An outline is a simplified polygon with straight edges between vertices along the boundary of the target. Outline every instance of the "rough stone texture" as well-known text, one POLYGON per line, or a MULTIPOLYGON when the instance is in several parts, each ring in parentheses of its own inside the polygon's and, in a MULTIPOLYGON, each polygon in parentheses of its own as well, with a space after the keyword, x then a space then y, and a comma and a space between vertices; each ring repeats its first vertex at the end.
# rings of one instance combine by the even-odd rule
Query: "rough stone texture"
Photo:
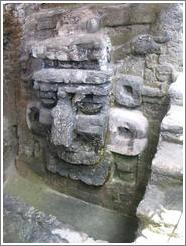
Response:
POLYGON ((184 84, 184 78, 183 73, 180 73, 178 76, 176 81, 170 85, 169 90, 169 94, 171 102, 171 104, 178 105, 182 106, 183 104, 183 97, 184 87, 185 89, 184 84))
POLYGON ((51 138, 51 142, 55 145, 62 145, 66 147, 68 147, 70 146, 72 142, 75 119, 75 116, 71 108, 70 100, 64 96, 64 98, 60 99, 57 104, 52 110, 53 124, 52 123, 51 138))
MULTIPOLYGON (((6 117, 5 122, 9 121, 8 126, 16 125, 14 134, 18 140, 16 164, 18 170, 24 177, 28 170, 23 169, 27 166, 33 171, 38 173, 42 180, 62 193, 68 194, 86 201, 129 214, 134 215, 138 204, 143 196, 150 172, 151 163, 157 147, 161 122, 168 110, 168 99, 175 101, 181 106, 181 98, 175 90, 168 96, 169 85, 176 80, 178 72, 182 71, 182 4, 168 3, 156 3, 148 4, 140 3, 110 4, 39 4, 9 4, 6 8, 14 22, 8 26, 22 28, 22 33, 13 28, 7 30, 5 44, 11 39, 12 48, 7 48, 7 64, 11 65, 6 67, 6 83, 8 75, 8 87, 5 91, 6 108, 6 117), (114 79, 121 74, 124 78, 141 77, 141 83, 129 83, 136 95, 137 101, 128 98, 126 90, 120 98, 124 98, 123 104, 118 105, 115 93, 116 84, 114 79), (121 126, 118 130, 122 136, 127 134, 127 138, 122 137, 116 152, 110 151, 109 146, 111 138, 117 146, 117 139, 112 139, 114 126, 111 130, 107 126, 109 113, 116 109, 122 113, 118 115, 119 120, 130 123, 128 127, 120 121, 121 126), (63 99, 64 95, 68 98, 68 110, 61 110, 58 106, 63 99), (66 120, 74 120, 72 129, 67 127, 69 132, 63 131, 66 127, 66 120), (104 164, 108 152, 109 160, 104 164), (53 167, 53 174, 47 167, 53 167), (16 59, 12 59, 15 54, 12 50, 16 51, 16 59), (133 105, 139 110, 132 110, 133 105), (16 39, 15 32, 20 34, 16 39), (59 120, 61 124, 53 124, 59 120), (15 36, 10 39, 12 32, 15 36), (56 140, 51 142, 53 136, 56 140), (68 117, 67 111, 72 117, 68 117)), ((164 142, 171 144, 181 144, 181 134, 179 121, 176 127, 172 125, 171 121, 165 118, 161 133, 164 142)), ((168 195, 169 199, 176 192, 169 190, 168 195)), ((132 89, 127 87, 129 94, 132 89)), ((128 234, 128 229, 124 232, 128 234)))
POLYGON ((73 180, 79 180, 88 185, 98 186, 102 186, 106 181, 111 171, 111 161, 112 160, 107 157, 101 162, 99 164, 92 166, 72 165, 68 163, 62 162, 58 163, 59 161, 53 158, 49 157, 47 167, 49 171, 60 174, 60 175, 65 177, 69 177, 73 180))
POLYGON ((50 68, 48 69, 43 69, 40 71, 34 73, 33 78, 35 81, 39 81, 49 83, 53 83, 51 82, 58 83, 65 83, 70 84, 68 83, 87 84, 102 84, 110 81, 109 76, 108 74, 103 72, 86 70, 87 71, 81 70, 69 70, 62 69, 64 70, 50 68))
POLYGON ((183 155, 183 149, 182 145, 179 144, 169 143, 165 141, 162 141, 159 146, 158 149, 157 153, 152 163, 153 167, 153 172, 157 173, 161 175, 170 176, 175 176, 178 178, 182 178, 183 172, 183 161, 182 163, 183 155))
MULTIPOLYGON (((156 154, 152 162, 152 170, 150 179, 143 199, 140 203, 137 210, 137 214, 140 220, 140 224, 138 236, 136 243, 144 243, 152 239, 154 244, 161 238, 162 243, 175 242, 183 242, 183 229, 175 230, 179 226, 180 228, 181 219, 183 216, 183 201, 182 197, 183 191, 183 147, 182 143, 183 137, 183 125, 184 121, 183 114, 183 106, 173 104, 180 104, 182 97, 180 90, 176 90, 174 84, 172 88, 169 89, 170 97, 172 97, 170 109, 164 118, 161 124, 160 138, 156 154)), ((179 83, 177 81, 173 84, 179 83)))
POLYGON ((141 92, 143 81, 140 77, 129 75, 122 75, 124 76, 120 76, 117 80, 116 78, 115 93, 116 102, 127 107, 131 107, 132 108, 140 105, 141 103, 141 92))
POLYGON ((161 126, 161 135, 163 139, 169 142, 182 143, 183 141, 183 128, 184 116, 183 107, 175 105, 171 105, 170 109, 167 114, 165 118, 163 120, 161 126))
MULTIPOLYGON (((183 74, 180 74, 177 79, 176 82, 172 83, 170 87, 168 92, 169 94, 171 106, 166 116, 163 120, 161 126, 161 135, 163 140, 170 142, 178 143, 182 144, 183 142, 183 126, 184 122, 183 101, 183 74)), ((180 159, 179 162, 181 161, 180 159)))
POLYGON ((131 111, 126 109, 114 108, 110 110, 110 118, 109 127, 111 134, 109 146, 109 149, 113 152, 114 152, 125 155, 130 155, 134 156, 138 154, 143 151, 147 143, 148 124, 147 120, 140 111, 131 111))
POLYGON ((150 53, 160 54, 160 48, 159 44, 156 43, 153 38, 149 35, 140 35, 133 39, 131 43, 131 49, 133 54, 136 55, 145 55, 150 53))
POLYGON ((20 201, 9 195, 5 195, 3 200, 4 202, 4 243, 106 243, 106 241, 99 240, 95 240, 87 235, 86 233, 80 232, 76 230, 71 226, 64 223, 60 221, 54 216, 45 214, 45 213, 20 201))

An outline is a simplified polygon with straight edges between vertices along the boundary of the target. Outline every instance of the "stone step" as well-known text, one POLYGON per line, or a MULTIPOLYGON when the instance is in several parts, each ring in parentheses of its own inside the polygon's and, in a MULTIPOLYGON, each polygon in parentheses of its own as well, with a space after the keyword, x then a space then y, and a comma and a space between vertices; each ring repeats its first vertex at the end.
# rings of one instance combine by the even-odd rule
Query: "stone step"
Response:
POLYGON ((128 217, 123 214, 102 207, 97 205, 91 204, 64 194, 57 192, 46 186, 36 174, 32 173, 29 178, 25 179, 16 172, 14 172, 8 179, 5 183, 4 188, 4 193, 13 196, 26 203, 47 214, 50 214, 57 217, 58 220, 62 221, 67 224, 71 225, 78 231, 82 231, 86 233, 91 237, 102 240, 110 242, 117 243, 132 242, 135 236, 135 232, 137 225, 135 219, 131 217, 128 217))

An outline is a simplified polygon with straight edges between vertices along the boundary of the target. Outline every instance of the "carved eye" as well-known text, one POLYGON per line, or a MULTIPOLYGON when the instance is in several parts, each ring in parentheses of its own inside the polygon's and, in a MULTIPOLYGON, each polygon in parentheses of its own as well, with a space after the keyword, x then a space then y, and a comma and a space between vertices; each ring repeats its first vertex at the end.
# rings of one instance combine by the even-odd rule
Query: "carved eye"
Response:
POLYGON ((131 86, 129 86, 125 85, 124 87, 123 85, 124 90, 127 94, 132 96, 133 94, 133 90, 131 86))
POLYGON ((39 109, 35 107, 32 107, 31 109, 30 107, 29 118, 31 122, 35 121, 39 121, 39 109))
POLYGON ((123 136, 127 138, 132 138, 133 136, 133 132, 131 132, 131 131, 127 126, 125 127, 118 127, 118 129, 119 135, 123 136))

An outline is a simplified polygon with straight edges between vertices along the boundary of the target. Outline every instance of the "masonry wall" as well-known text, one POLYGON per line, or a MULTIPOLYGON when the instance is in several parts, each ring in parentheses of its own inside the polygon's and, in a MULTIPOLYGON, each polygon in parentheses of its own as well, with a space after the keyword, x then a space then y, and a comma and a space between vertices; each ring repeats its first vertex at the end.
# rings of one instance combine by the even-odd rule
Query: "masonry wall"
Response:
MULTIPOLYGON (((178 72, 182 70, 182 12, 180 4, 128 4, 81 4, 12 4, 5 7, 4 39, 4 112, 5 122, 4 126, 5 152, 5 174, 10 162, 10 155, 12 163, 16 156, 16 168, 25 178, 29 169, 38 173, 46 183, 59 191, 90 202, 134 216, 136 208, 143 195, 151 170, 151 161, 154 156, 158 142, 160 124, 169 107, 168 89, 170 84, 175 81, 178 72), (46 58, 53 61, 51 48, 50 58, 41 48, 44 44, 51 46, 55 44, 49 40, 61 39, 65 42, 62 35, 72 32, 79 34, 75 27, 80 28, 84 36, 81 43, 82 49, 86 49, 86 40, 88 36, 94 37, 101 36, 104 42, 107 42, 100 51, 107 55, 106 64, 103 56, 95 62, 74 63, 67 60, 67 65, 79 72, 78 66, 86 72, 86 67, 91 68, 91 66, 99 73, 101 64, 108 67, 105 71, 112 71, 108 80, 111 86, 106 105, 108 118, 105 122, 108 123, 107 132, 104 138, 104 144, 99 153, 105 164, 97 164, 92 166, 64 164, 64 162, 54 161, 47 155, 50 151, 50 146, 46 145, 47 134, 40 135, 44 128, 40 125, 36 132, 29 128, 27 119, 28 105, 34 101, 38 100, 37 90, 34 90, 34 73, 42 69, 46 58), (114 125, 125 129, 125 124, 117 125, 118 115, 122 115, 121 119, 129 125, 124 132, 123 145, 117 146, 117 142, 112 138, 114 125), (129 135, 135 132, 137 136, 132 143, 133 148, 126 151, 125 147, 131 144, 129 135), (90 18, 100 20, 95 24, 90 21, 86 24, 90 18), (139 129, 144 129, 144 135, 139 138, 140 133, 139 129)), ((54 48, 58 56, 61 43, 54 48)), ((79 55, 72 53, 76 60, 80 59, 79 55)), ((95 91, 100 92, 100 87, 96 87, 95 91)), ((86 128, 90 129, 90 121, 86 128)), ((45 112, 44 118, 48 119, 45 112)), ((52 69, 55 63, 51 63, 52 69)), ((86 124, 83 119, 82 125, 86 124)), ((64 62, 61 69, 64 69, 64 62)), ((45 96, 45 100, 50 95, 45 96)))

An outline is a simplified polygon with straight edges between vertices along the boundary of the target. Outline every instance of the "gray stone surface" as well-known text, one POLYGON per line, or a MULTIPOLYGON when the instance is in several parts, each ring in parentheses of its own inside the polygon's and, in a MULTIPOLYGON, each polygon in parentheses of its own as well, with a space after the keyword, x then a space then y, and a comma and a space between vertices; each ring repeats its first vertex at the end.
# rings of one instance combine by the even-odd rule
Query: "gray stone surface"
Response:
MULTIPOLYGON (((57 220, 63 222, 68 225, 72 225, 75 231, 84 232, 90 236, 96 239, 100 239, 97 243, 101 240, 106 241, 112 243, 116 243, 131 242, 134 240, 137 223, 134 217, 126 216, 122 213, 118 212, 96 205, 92 202, 90 203, 62 193, 52 189, 42 182, 41 178, 34 173, 32 173, 28 170, 27 174, 31 174, 31 177, 30 175, 22 177, 17 173, 9 177, 8 182, 6 182, 4 189, 5 193, 18 198, 22 201, 29 205, 34 207, 46 214, 55 216, 57 220), (125 231, 127 233, 122 233, 125 231)), ((98 188, 90 187, 88 195, 91 195, 90 190, 98 190, 98 188)), ((79 187, 76 189, 79 190, 79 187)))
POLYGON ((13 197, 8 195, 4 195, 4 234, 4 243, 103 243, 107 241, 95 240, 87 235, 86 233, 80 232, 76 230, 71 226, 64 223, 60 221, 54 216, 45 214, 45 213, 35 208, 28 205, 13 197))
POLYGON ((103 6, 102 10, 103 12, 103 18, 102 20, 103 26, 115 27, 120 26, 126 26, 134 24, 147 24, 151 23, 155 20, 156 14, 157 13, 159 12, 161 8, 165 8, 167 4, 162 4, 158 7, 157 5, 152 3, 148 4, 146 3, 138 4, 138 5, 134 3, 126 3, 124 4, 119 4, 112 6, 103 6))
POLYGON ((96 136, 99 138, 101 143, 104 143, 104 140, 107 128, 108 117, 105 112, 94 115, 87 115, 79 114, 76 116, 77 132, 81 134, 87 134, 91 135, 96 136))
POLYGON ((68 92, 66 93, 70 93, 85 94, 83 95, 87 94, 98 95, 98 96, 103 95, 108 95, 111 90, 112 86, 110 83, 107 83, 103 84, 98 85, 100 86, 92 85, 74 85, 66 85, 62 86, 60 85, 59 90, 68 92))
POLYGON ((110 76, 112 75, 108 73, 110 72, 96 71, 86 70, 66 69, 59 69, 49 68, 47 69, 43 69, 34 73, 33 78, 33 80, 38 81, 49 83, 61 83, 70 84, 68 83, 77 84, 102 84, 110 81, 110 76))
POLYGON ((157 87, 153 87, 146 85, 144 85, 142 89, 142 96, 152 97, 156 97, 160 98, 166 95, 166 91, 163 86, 157 87))
MULTIPOLYGON (((70 33, 69 33, 68 29, 66 34, 63 29, 62 35, 57 37, 53 38, 46 39, 41 42, 32 42, 28 45, 33 57, 37 58, 42 59, 56 60, 60 65, 60 62, 68 62, 69 66, 71 62, 88 62, 93 61, 97 63, 99 69, 104 67, 108 60, 107 57, 109 49, 109 42, 107 37, 103 33, 99 33, 95 34, 94 31, 91 33, 83 33, 82 31, 74 30, 70 33)), ((96 26, 98 27, 94 27, 98 29, 100 27, 96 26)), ((88 23, 92 21, 88 20, 88 23)), ((91 31, 91 27, 88 27, 91 31)), ((92 26, 89 23, 88 25, 92 26)), ((91 19, 94 20, 95 18, 91 19)))
POLYGON ((155 67, 156 72, 155 73, 158 80, 159 81, 163 82, 168 81, 166 82, 171 83, 173 81, 172 76, 173 69, 172 66, 168 65, 159 65, 155 67))
POLYGON ((161 135, 163 138, 165 140, 169 142, 182 143, 183 141, 183 128, 184 116, 183 107, 175 105, 171 105, 171 106, 167 114, 164 118, 161 125, 161 135))
POLYGON ((183 100, 184 84, 184 78, 183 73, 180 73, 178 76, 176 81, 170 85, 169 90, 168 92, 170 97, 171 103, 172 104, 178 105, 181 106, 183 105, 183 100))
POLYGON ((183 146, 179 144, 169 143, 165 141, 161 141, 158 147, 158 150, 152 163, 152 168, 153 172, 164 175, 176 177, 181 177, 182 179, 183 171, 183 146))
POLYGON ((68 147, 71 145, 73 138, 73 131, 75 127, 74 125, 75 123, 75 116, 71 106, 69 98, 65 97, 67 98, 59 99, 57 105, 52 110, 52 117, 53 117, 51 133, 51 140, 54 145, 63 145, 67 147, 68 147))
POLYGON ((147 68, 152 69, 155 67, 158 62, 158 55, 153 53, 154 54, 147 54, 145 58, 145 64, 147 68))
POLYGON ((134 38, 131 42, 131 49, 133 54, 138 55, 145 55, 151 53, 160 54, 160 45, 155 42, 152 36, 145 34, 147 35, 143 34, 145 35, 140 35, 134 38))
POLYGON ((129 110, 122 108, 112 108, 110 112, 109 128, 110 132, 110 138, 109 149, 113 152, 114 152, 125 155, 133 156, 137 155, 143 151, 147 143, 148 122, 147 120, 140 111, 134 110, 129 110))
MULTIPOLYGON (((89 169, 97 167, 102 163, 109 138, 113 136, 113 131, 104 137, 102 126, 97 125, 98 121, 89 120, 92 115, 100 116, 104 110, 115 107, 116 103, 110 81, 109 67, 113 69, 116 77, 120 71, 125 75, 139 76, 144 79, 144 85, 142 91, 142 102, 139 108, 149 121, 148 142, 146 146, 147 135, 140 137, 141 119, 137 114, 130 118, 126 112, 117 115, 119 119, 124 117, 131 120, 129 126, 122 124, 118 128, 118 135, 126 136, 129 141, 116 147, 119 154, 125 146, 129 147, 129 152, 136 156, 128 156, 134 158, 134 162, 127 160, 126 151, 120 155, 127 163, 114 161, 112 165, 116 167, 116 172, 111 171, 109 182, 105 182, 103 187, 95 187, 71 180, 70 175, 63 166, 67 178, 43 170, 42 176, 46 173, 54 186, 69 194, 115 209, 133 213, 136 205, 144 191, 152 158, 156 148, 160 123, 167 108, 167 94, 169 83, 174 81, 172 72, 167 65, 173 65, 177 72, 183 70, 182 55, 182 23, 181 4, 164 4, 160 3, 146 4, 142 3, 106 4, 72 4, 57 3, 53 4, 46 3, 42 4, 36 4, 34 9, 28 4, 20 4, 18 9, 14 8, 7 16, 8 28, 5 42, 7 46, 9 38, 14 45, 8 53, 8 61, 6 65, 10 72, 10 88, 13 84, 16 89, 15 98, 11 90, 5 91, 9 96, 4 97, 12 100, 6 100, 5 110, 10 112, 18 125, 15 136, 19 139, 18 158, 16 165, 21 173, 23 166, 17 164, 21 160, 29 163, 30 168, 37 172, 45 167, 48 152, 56 157, 56 163, 60 164, 66 161, 70 168, 85 168, 89 169), (62 145, 56 145, 50 141, 50 110, 60 102, 65 91, 70 99, 69 111, 82 116, 70 137, 73 142, 62 141, 62 145), (44 73, 53 70, 49 81, 34 81, 34 87, 39 93, 32 90, 32 73, 39 73, 41 68, 44 73), (31 132, 26 125, 25 114, 28 103, 37 98, 41 103, 38 108, 32 108, 32 112, 26 115, 31 121, 31 132), (93 18, 100 18, 100 27, 94 26, 93 18), (16 112, 14 116, 11 105, 9 110, 9 104, 16 104, 16 112), (88 74, 88 84, 80 82, 81 76, 86 80, 88 74), (99 101, 94 95, 105 96, 99 101), (61 83, 61 78, 70 82, 68 83, 61 83), (16 12, 15 21, 12 17, 16 12), (17 60, 13 59, 16 52, 17 60), (111 44, 108 36, 111 35, 111 44), (99 133, 99 137, 93 136, 99 133), (28 7, 28 12, 24 10, 28 7), (56 77, 59 82, 55 81, 56 77)), ((172 141, 176 134, 169 131, 175 127, 168 123, 168 130, 165 130, 167 139, 172 141)), ((56 138, 60 142, 64 137, 62 123, 58 125, 60 133, 56 138)), ((59 117, 55 114, 56 120, 60 118, 65 122, 64 113, 59 117)), ((92 174, 84 173, 86 179, 92 174)), ((76 177, 72 170, 71 172, 72 177, 76 177)), ((174 189, 169 198, 175 193, 174 189)), ((114 140, 116 145, 120 141, 114 140)), ((95 182, 91 175, 91 182, 95 182)), ((125 105, 120 105, 120 110, 125 105)), ((84 179, 79 174, 78 178, 84 179)), ((128 87, 128 92, 132 91, 128 87)), ((25 191, 20 189, 20 193, 25 191)))
POLYGON ((130 75, 120 75, 119 77, 115 79, 116 81, 115 80, 114 90, 116 102, 127 107, 131 107, 132 108, 140 105, 141 103, 141 91, 143 83, 143 79, 141 77, 130 75))
POLYGON ((93 18, 89 20, 88 20, 86 24, 86 26, 87 32, 92 33, 93 33, 97 32, 100 28, 100 19, 98 18, 93 18))
MULTIPOLYGON (((98 186, 102 186, 107 180, 110 174, 112 166, 111 165, 111 160, 108 155, 99 163, 97 165, 91 166, 74 165, 60 161, 56 160, 53 158, 48 160, 47 169, 52 172, 60 174, 60 175, 65 177, 69 177, 74 180, 79 180, 88 185, 98 186)), ((90 151, 89 154, 91 154, 90 151)))

